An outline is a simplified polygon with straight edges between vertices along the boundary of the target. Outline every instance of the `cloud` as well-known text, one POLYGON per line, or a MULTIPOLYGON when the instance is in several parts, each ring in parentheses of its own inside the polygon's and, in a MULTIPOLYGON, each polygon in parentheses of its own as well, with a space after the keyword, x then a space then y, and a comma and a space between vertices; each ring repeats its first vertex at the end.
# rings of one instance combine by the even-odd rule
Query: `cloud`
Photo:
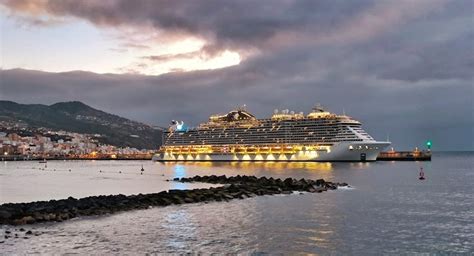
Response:
MULTIPOLYGON (((424 140, 430 138, 438 145, 436 149, 453 150, 473 150, 474 133, 473 43, 472 14, 470 1, 255 1, 83 1, 38 1, 40 7, 24 5, 27 1, 3 2, 8 8, 23 15, 39 13, 61 18, 86 20, 99 27, 116 30, 122 38, 121 42, 153 47, 158 41, 164 45, 193 37, 194 43, 186 50, 144 54, 120 72, 129 74, 98 74, 83 72, 51 73, 26 70, 4 70, 0 72, 0 98, 28 103, 51 103, 68 100, 81 100, 95 107, 130 118, 164 126, 172 119, 183 120, 193 126, 206 120, 210 114, 225 112, 244 103, 259 117, 267 117, 275 108, 309 112, 313 104, 320 102, 332 111, 341 113, 344 107, 346 113, 363 122, 365 128, 378 139, 385 139, 388 133, 396 147, 407 149, 422 145, 424 140), (140 75, 141 71, 164 65, 172 61, 196 59, 212 59, 229 49, 238 52, 242 58, 238 65, 225 66, 218 69, 194 71, 177 66, 169 67, 170 73, 154 76, 140 75)), ((132 49, 134 45, 124 45, 123 49, 132 49)))
MULTIPOLYGON (((380 33, 384 33, 393 27, 422 15, 442 6, 443 1, 435 0, 407 1, 385 1, 381 2, 364 0, 350 2, 332 1, 274 1, 166 1, 144 0, 133 1, 123 0, 95 1, 91 0, 77 1, 73 0, 2 0, 3 4, 14 14, 33 17, 45 14, 49 17, 69 19, 73 18, 85 20, 99 27, 119 29, 127 28, 135 34, 142 35, 150 31, 158 32, 157 38, 163 37, 159 33, 175 34, 179 37, 195 37, 205 41, 205 47, 200 50, 204 53, 209 53, 210 49, 219 52, 231 50, 243 53, 272 51, 276 48, 290 47, 302 40, 307 44, 334 43, 350 43, 368 39, 380 33)), ((129 42, 123 46, 135 47, 147 45, 129 42)))
POLYGON ((171 60, 181 59, 196 58, 196 57, 203 58, 207 58, 207 56, 202 56, 204 55, 200 52, 202 51, 196 51, 192 52, 185 53, 173 54, 156 55, 148 56, 144 56, 141 58, 155 62, 165 62, 171 60))

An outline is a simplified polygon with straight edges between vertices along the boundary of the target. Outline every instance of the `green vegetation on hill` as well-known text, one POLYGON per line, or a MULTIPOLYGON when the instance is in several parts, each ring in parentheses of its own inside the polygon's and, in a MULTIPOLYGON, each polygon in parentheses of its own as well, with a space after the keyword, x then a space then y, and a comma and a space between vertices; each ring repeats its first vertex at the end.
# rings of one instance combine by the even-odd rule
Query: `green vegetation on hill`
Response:
POLYGON ((121 147, 133 147, 141 149, 156 149, 161 143, 162 132, 148 125, 124 118, 95 109, 81 102, 74 101, 57 103, 49 106, 38 104, 20 104, 9 101, 0 101, 0 120, 5 120, 26 123, 29 127, 36 128, 42 127, 54 130, 62 130, 72 132, 90 134, 99 134, 98 140, 102 143, 109 144, 121 147))

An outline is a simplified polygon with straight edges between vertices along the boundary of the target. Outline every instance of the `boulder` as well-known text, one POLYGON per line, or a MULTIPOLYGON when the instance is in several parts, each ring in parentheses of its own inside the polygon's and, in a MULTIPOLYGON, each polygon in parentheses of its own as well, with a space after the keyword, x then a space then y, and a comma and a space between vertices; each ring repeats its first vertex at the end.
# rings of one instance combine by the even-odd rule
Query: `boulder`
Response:
POLYGON ((12 214, 9 212, 5 210, 0 210, 0 219, 8 219, 12 217, 12 214))
POLYGON ((318 186, 322 186, 326 183, 324 179, 319 179, 315 181, 315 185, 318 186))
POLYGON ((292 178, 288 178, 283 181, 283 182, 286 186, 290 186, 293 185, 293 179, 292 178))

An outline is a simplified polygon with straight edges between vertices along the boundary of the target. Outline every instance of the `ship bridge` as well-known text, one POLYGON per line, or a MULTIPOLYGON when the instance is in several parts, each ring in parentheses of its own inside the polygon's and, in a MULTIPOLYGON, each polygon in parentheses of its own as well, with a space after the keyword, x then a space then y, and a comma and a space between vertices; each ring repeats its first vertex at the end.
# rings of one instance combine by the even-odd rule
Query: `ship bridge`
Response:
POLYGON ((254 120, 256 120, 256 117, 243 108, 238 108, 240 109, 233 110, 226 114, 220 115, 214 115, 210 116, 209 121, 210 122, 216 123, 227 122, 235 122, 249 120, 249 121, 254 120))

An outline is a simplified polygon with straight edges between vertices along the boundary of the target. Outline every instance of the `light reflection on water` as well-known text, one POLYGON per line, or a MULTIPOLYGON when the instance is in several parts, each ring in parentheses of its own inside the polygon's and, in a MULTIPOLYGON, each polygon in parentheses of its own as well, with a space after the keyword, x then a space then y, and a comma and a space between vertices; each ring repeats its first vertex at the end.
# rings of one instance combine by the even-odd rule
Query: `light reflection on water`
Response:
POLYGON ((200 167, 206 168, 217 167, 229 167, 237 168, 241 170, 259 170, 263 169, 268 170, 272 170, 273 172, 277 172, 286 170, 291 169, 302 169, 322 171, 331 171, 333 163, 329 162, 206 162, 170 162, 156 163, 166 166, 173 166, 177 170, 185 166, 200 167))
MULTIPOLYGON (((174 176, 177 178, 187 177, 186 172, 186 167, 180 164, 176 164, 174 167, 174 176)), ((189 183, 172 182, 172 189, 189 189, 189 183)))
POLYGON ((181 205, 126 212, 107 216, 81 218, 65 222, 33 225, 34 229, 45 233, 29 239, 9 239, 0 245, 0 251, 6 254, 53 253, 101 254, 186 253, 226 253, 341 254, 361 254, 366 255, 435 253, 433 254, 473 253, 474 229, 474 195, 473 155, 435 155, 432 162, 318 163, 289 162, 259 163, 159 163, 126 161, 66 162, 48 162, 48 168, 56 168, 56 171, 40 171, 33 169, 38 163, 7 163, 0 171, 0 180, 2 200, 20 199, 24 200, 51 195, 66 197, 70 194, 83 194, 84 189, 98 194, 123 192, 138 193, 154 192, 172 188, 192 188, 193 184, 185 184, 163 181, 177 177, 200 175, 254 175, 261 176, 306 178, 348 182, 356 189, 342 189, 319 194, 308 193, 288 195, 266 196, 233 201, 181 205), (419 166, 424 166, 427 179, 422 182, 417 179, 419 166), (138 173, 142 163, 146 171, 142 176, 138 173), (72 168, 72 173, 63 171, 72 168), (31 193, 31 186, 37 193, 31 193))

